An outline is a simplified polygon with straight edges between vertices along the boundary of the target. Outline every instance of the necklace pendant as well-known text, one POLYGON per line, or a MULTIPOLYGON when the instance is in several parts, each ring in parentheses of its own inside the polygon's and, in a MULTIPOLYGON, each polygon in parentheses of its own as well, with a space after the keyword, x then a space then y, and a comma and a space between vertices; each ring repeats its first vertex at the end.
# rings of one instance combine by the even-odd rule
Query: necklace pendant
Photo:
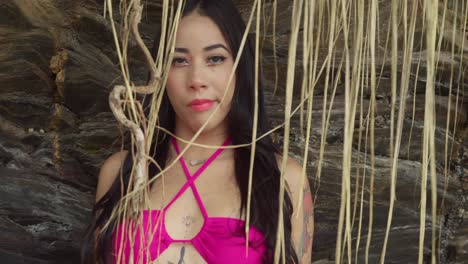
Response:
POLYGON ((202 164, 207 160, 189 160, 188 163, 189 161, 189 165, 193 166, 197 166, 202 164))

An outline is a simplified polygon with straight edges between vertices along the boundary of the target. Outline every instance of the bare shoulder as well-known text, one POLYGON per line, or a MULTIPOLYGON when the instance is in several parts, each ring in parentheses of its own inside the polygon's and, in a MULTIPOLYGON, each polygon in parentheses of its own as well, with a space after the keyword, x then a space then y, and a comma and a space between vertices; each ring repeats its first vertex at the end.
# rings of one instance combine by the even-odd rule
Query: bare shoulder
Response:
POLYGON ((128 151, 124 150, 115 153, 105 160, 101 167, 100 172, 98 177, 98 181, 96 193, 96 202, 100 200, 110 188, 118 175, 128 153, 128 151))
MULTIPOLYGON (((291 238, 294 246, 296 250, 299 261, 299 264, 304 264, 311 263, 312 253, 312 246, 314 226, 313 203, 310 187, 307 175, 303 174, 302 164, 290 157, 288 157, 285 170, 285 177, 287 184, 293 207, 294 214, 291 218, 291 227, 292 225, 291 238)), ((282 157, 277 155, 278 165, 281 170, 282 162, 282 157)))
MULTIPOLYGON (((287 158, 287 159, 285 171, 285 178, 290 192, 295 193, 299 191, 302 186, 303 181, 303 177, 305 177, 306 176, 302 174, 302 164, 290 157, 287 158)), ((282 164, 282 158, 281 154, 276 156, 277 160, 279 169, 281 170, 282 164)), ((304 182, 308 184, 307 180, 304 182)))

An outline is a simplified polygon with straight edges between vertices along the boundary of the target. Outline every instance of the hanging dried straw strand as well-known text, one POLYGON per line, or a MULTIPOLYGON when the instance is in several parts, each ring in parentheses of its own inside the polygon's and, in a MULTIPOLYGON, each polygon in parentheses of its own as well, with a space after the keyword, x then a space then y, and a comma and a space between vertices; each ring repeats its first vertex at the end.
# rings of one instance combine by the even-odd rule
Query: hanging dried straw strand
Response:
POLYGON ((286 88, 285 111, 285 119, 289 120, 285 123, 284 134, 283 150, 280 182, 279 203, 278 228, 276 238, 276 242, 274 260, 275 264, 279 263, 280 259, 280 251, 282 256, 282 263, 285 263, 284 236, 283 207, 285 187, 285 170, 288 158, 290 125, 289 118, 291 112, 294 81, 294 76, 297 46, 300 24, 301 14, 303 10, 303 0, 293 0, 293 13, 291 21, 291 32, 288 56, 288 66, 286 88))
MULTIPOLYGON (((398 48, 398 19, 399 1, 393 0, 391 7, 392 41, 391 71, 391 109, 390 141, 389 143, 390 147, 390 156, 392 160, 390 195, 390 200, 387 224, 381 256, 380 263, 384 263, 386 252, 389 233, 390 232, 391 222, 393 215, 394 202, 396 198, 396 170, 398 154, 394 147, 395 142, 394 137, 394 128, 396 97, 397 78, 398 74, 397 70, 398 48)), ((406 25, 407 21, 406 16, 403 19, 404 28, 405 30, 404 35, 406 38, 406 25)), ((400 116, 405 114, 400 110, 400 116)), ((404 101, 401 96, 400 106, 402 101, 404 101)), ((366 253, 366 259, 369 257, 366 253)), ((401 131, 399 127, 397 131, 401 131)), ((399 120, 403 121, 400 117, 399 120)), ((402 4, 406 5, 406 2, 402 4)), ((373 127, 372 123, 371 127, 373 127)))
MULTIPOLYGON (((437 213, 435 214, 439 214, 443 213, 445 204, 445 198, 448 185, 448 175, 447 171, 448 153, 448 139, 450 128, 449 126, 451 118, 450 119, 451 99, 453 82, 454 68, 454 62, 450 66, 450 72, 449 91, 446 129, 445 137, 444 156, 444 190, 442 196, 440 207, 437 213)), ((442 36, 445 34, 446 23, 448 10, 448 1, 444 1, 443 11, 442 15, 440 28, 438 30, 442 36)), ((445 37, 440 37, 437 44, 436 63, 435 69, 438 70, 439 66, 442 44, 445 37)), ((439 231, 437 238, 438 242, 436 246, 437 248, 437 252, 440 252, 441 241, 442 237, 442 226, 438 222, 437 227, 433 226, 436 232, 439 231)), ((457 13, 455 13, 455 17, 452 30, 452 41, 454 38, 454 32, 456 32, 456 25, 457 13)), ((451 52, 450 56, 452 61, 457 61, 454 57, 454 50, 455 46, 453 41, 451 47, 451 52)), ((437 257, 437 263, 440 263, 441 259, 440 253, 437 257)), ((457 10, 458 2, 459 1, 455 1, 455 10, 457 10)))
MULTIPOLYGON (((464 61, 468 60, 468 58, 465 54, 465 52, 468 52, 468 47, 467 43, 468 39, 467 37, 468 33, 468 3, 462 0, 462 10, 464 10, 463 18, 460 18, 460 23, 462 23, 461 32, 457 33, 457 37, 452 41, 458 46, 459 50, 459 56, 458 54, 459 61, 458 74, 457 78, 458 82, 455 103, 455 115, 454 120, 458 120, 458 111, 459 107, 460 97, 460 85, 463 85, 463 78, 466 78, 466 74, 468 65, 464 65, 464 61), (465 37, 459 38, 460 35, 465 37)), ((453 140, 452 139, 450 150, 449 152, 451 157, 453 150, 455 137, 456 135, 458 122, 454 121, 452 132, 452 136, 453 140)))
POLYGON ((273 3, 273 16, 272 31, 273 37, 272 35, 273 41, 273 54, 274 64, 275 76, 275 80, 273 92, 273 95, 276 95, 277 90, 278 86, 278 80, 279 76, 278 71, 277 52, 276 41, 276 31, 277 11, 277 0, 274 0, 273 3))
MULTIPOLYGON (((416 100, 417 84, 419 79, 419 75, 421 66, 422 56, 418 56, 418 61, 416 67, 416 72, 414 77, 413 92, 412 99, 413 97, 412 112, 411 123, 409 135, 407 145, 408 145, 407 150, 407 158, 409 161, 410 157, 410 153, 412 136, 412 135, 415 122, 416 108, 416 100)), ((419 40, 419 43, 423 43, 424 37, 422 33, 421 36, 419 40)), ((420 45, 419 54, 421 54, 423 49, 423 45, 420 45)))
MULTIPOLYGON (((391 41, 392 39, 391 52, 391 108, 390 121, 391 119, 390 126, 390 139, 389 144, 390 154, 390 158, 393 158, 394 148, 394 130, 395 110, 397 95, 396 93, 397 89, 397 76, 398 76, 397 72, 398 44, 398 19, 399 1, 395 0, 392 0, 391 5, 391 24, 390 22, 392 35, 391 41)), ((403 23, 407 23, 404 20, 403 23)))
MULTIPOLYGON (((323 159, 326 142, 326 119, 328 95, 329 82, 330 78, 331 66, 331 59, 334 53, 334 48, 337 38, 335 40, 336 28, 336 18, 337 2, 336 0, 332 0, 330 4, 331 4, 329 14, 327 17, 329 17, 328 26, 329 24, 329 34, 327 34, 326 39, 328 40, 327 55, 328 59, 324 65, 326 65, 325 81, 325 85, 323 93, 322 121, 321 128, 322 134, 321 132, 320 148, 319 153, 318 164, 316 173, 318 183, 320 180, 321 172, 322 166, 321 166, 323 159)), ((321 13, 324 8, 325 10, 324 4, 319 9, 321 13)), ((316 50, 316 54, 319 52, 316 50)))
MULTIPOLYGON (((375 50, 376 44, 376 36, 379 35, 375 28, 376 21, 378 21, 378 3, 374 2, 368 6, 367 18, 369 22, 363 50, 364 55, 360 55, 359 59, 354 59, 354 65, 366 64, 366 67, 353 74, 353 77, 357 75, 362 76, 361 87, 370 87, 371 94, 371 99, 366 120, 366 125, 364 149, 364 167, 367 163, 367 155, 369 131, 369 126, 371 126, 372 132, 371 143, 371 178, 369 210, 368 238, 367 240, 365 261, 368 262, 368 252, 371 240, 373 217, 373 178, 374 168, 373 133, 375 109, 375 91, 379 85, 376 82, 375 50), (372 79, 369 86, 369 70, 372 69, 372 79), (371 64, 367 63, 368 53, 372 53, 370 58, 371 64), (366 58, 363 62, 362 57, 366 58), (372 125, 369 124, 372 119, 372 125)), ((358 258, 361 235, 364 196, 365 190, 365 185, 366 169, 364 169, 362 179, 360 201, 359 219, 355 249, 355 262, 358 263, 358 258)), ((356 168, 356 176, 354 208, 352 220, 353 220, 352 227, 353 229, 357 207, 360 173, 360 155, 358 154, 356 168)), ((355 37, 356 41, 355 45, 360 50, 362 44, 359 43, 359 38, 362 38, 362 34, 358 34, 365 17, 364 12, 364 2, 359 2, 358 13, 358 29, 355 37)), ((363 101, 363 89, 361 89, 361 102, 360 125, 358 140, 358 149, 356 153, 360 153, 362 130, 363 123, 362 118, 363 111, 362 107, 363 101)), ((382 74, 383 66, 379 78, 379 82, 382 74)), ((389 35, 387 33, 387 40, 389 35)))
MULTIPOLYGON (((452 100, 452 93, 455 71, 455 63, 450 64, 450 76, 448 100, 446 124, 445 144, 444 153, 444 190, 442 195, 441 204, 439 212, 439 216, 445 214, 445 201, 449 180, 449 169, 451 161, 451 157, 453 152, 453 144, 455 139, 457 123, 458 106, 460 87, 460 83, 463 83, 462 74, 464 55, 463 57, 465 46, 465 39, 464 35, 468 35, 468 33, 462 33, 467 32, 468 12, 468 3, 462 2, 461 10, 465 10, 460 18, 457 10, 459 10, 459 1, 456 0, 453 15, 453 19, 450 38, 451 49, 450 56, 452 61, 457 61, 457 54, 455 50, 456 46, 459 50, 459 67, 458 71, 459 73, 457 81, 458 82, 455 103, 455 115, 453 121, 451 120, 452 100), (453 122, 452 141, 449 143, 450 122, 453 122), (461 32, 457 31, 458 21, 460 21, 460 26, 461 32), (459 35, 463 36, 460 39, 459 35), (450 144, 451 146, 450 151, 449 148, 450 144)), ((443 225, 439 225, 439 239, 438 252, 440 252, 440 248, 443 225)))
MULTIPOLYGON (((302 73, 303 75, 301 87, 301 101, 306 97, 307 89, 307 85, 309 80, 309 76, 307 75, 308 71, 309 64, 308 60, 310 51, 309 48, 310 47, 309 43, 311 38, 308 36, 309 32, 309 23, 308 18, 310 17, 309 12, 309 7, 310 3, 307 1, 305 1, 304 6, 304 17, 302 29, 302 48, 303 52, 302 57, 302 73)), ((301 105, 299 113, 300 118, 299 123, 300 136, 304 136, 304 121, 305 123, 304 114, 304 109, 305 105, 301 105)))
MULTIPOLYGON (((329 29, 330 33, 328 36, 328 55, 331 59, 333 51, 333 46, 335 34, 336 12, 337 6, 337 0, 332 0, 331 3, 329 15, 329 29)), ((340 209, 339 223, 337 235, 337 242, 335 256, 335 263, 340 263, 341 259, 341 252, 342 226, 341 226, 343 219, 343 195, 342 198, 342 203, 340 209)), ((327 67, 325 79, 326 81, 325 83, 323 104, 325 105, 327 101, 326 96, 327 98, 328 82, 330 73, 331 65, 330 59, 327 63, 327 67)), ((323 153, 322 149, 325 141, 324 136, 322 132, 321 145, 321 149, 319 153, 319 163, 322 158, 323 153)), ((324 105, 322 116, 322 130, 324 130, 325 114, 326 109, 324 105)), ((343 185, 342 187, 342 196, 343 194, 343 185)))
MULTIPOLYGON (((155 61, 158 70, 164 67, 162 79, 162 84, 152 98, 152 99, 148 123, 149 129, 147 144, 149 150, 153 144, 158 144, 158 142, 151 142, 154 137, 153 133, 154 131, 161 132, 155 128, 159 120, 158 114, 164 93, 165 85, 173 56, 175 45, 175 37, 182 13, 182 8, 186 3, 183 1, 179 1, 176 9, 174 1, 171 0, 170 7, 168 1, 164 1, 162 25, 160 40, 160 45, 158 48, 158 54, 155 61), (163 61, 164 58, 168 58, 166 62, 163 61), (163 18, 165 17, 169 17, 169 19, 163 18), (165 56, 160 55, 165 53, 165 56)), ((160 254, 161 248, 162 232, 163 224, 159 224, 163 221, 162 213, 155 221, 155 225, 151 222, 154 220, 150 218, 149 226, 155 226, 159 227, 154 230, 152 235, 148 236, 147 244, 152 244, 154 238, 158 240, 157 256, 160 254), (159 236, 154 236, 155 232, 159 232, 159 236)), ((164 204, 165 198, 165 182, 164 173, 162 173, 153 177, 154 180, 148 181, 148 188, 152 182, 158 178, 161 177, 162 188, 161 197, 164 204)), ((151 255, 149 246, 145 255, 148 258, 147 263, 152 262, 149 258, 151 255)), ((158 167, 159 171, 164 171, 155 161, 151 159, 153 164, 154 164, 158 167)), ((153 153, 154 156, 160 155, 157 153, 153 153)), ((163 204, 161 204, 160 211, 162 208, 163 204)), ((160 138, 157 135, 156 138, 160 138)))
MULTIPOLYGON (((375 89, 373 89, 371 84, 371 101, 369 107, 369 122, 368 126, 370 130, 370 153, 371 167, 369 189, 369 217, 367 238, 366 242, 365 255, 365 263, 368 264, 370 247, 372 238, 373 222, 374 191, 375 166, 375 149, 374 145, 375 139, 374 134, 375 136, 374 128, 375 130, 375 116, 376 100, 375 89)), ((372 76, 371 79, 372 82, 372 76)))
MULTIPOLYGON (((310 139, 312 119, 312 113, 313 97, 315 85, 314 84, 315 80, 313 71, 316 69, 316 61, 313 65, 309 65, 313 58, 314 39, 313 41, 314 33, 315 5, 315 1, 311 2, 306 1, 304 9, 305 10, 304 17, 304 32, 305 32, 303 41, 308 44, 304 45, 303 58, 303 72, 304 76, 302 89, 308 92, 301 97, 307 100, 307 124, 305 140, 305 146, 303 154, 303 160, 301 176, 301 181, 299 193, 296 208, 302 208, 303 202, 304 190, 303 186, 306 184, 307 176, 306 171, 308 159, 310 139)), ((299 210, 296 210, 295 217, 299 217, 299 210)), ((302 106, 301 108, 301 114, 302 112, 302 106)))
MULTIPOLYGON (((354 30, 354 34, 353 38, 354 40, 353 49, 354 47, 353 56, 353 67, 352 72, 353 80, 353 85, 357 85, 359 87, 363 87, 361 84, 362 80, 362 76, 363 68, 365 67, 364 63, 356 63, 363 61, 363 55, 365 52, 365 48, 367 43, 363 43, 364 41, 363 33, 364 31, 364 21, 365 17, 364 6, 364 0, 358 0, 356 5, 354 5, 354 9, 353 18, 356 22, 357 19, 357 30, 354 30)), ((358 194, 360 177, 359 172, 359 161, 360 156, 358 155, 357 160, 355 186, 354 197, 354 201, 352 217, 351 229, 353 229, 354 225, 357 208, 358 194)), ((359 88, 361 94, 360 115, 360 128, 362 127, 362 88, 359 88)), ((358 134, 358 149, 357 153, 360 153, 360 145, 362 133, 361 129, 359 129, 358 134)))
POLYGON ((350 263, 352 258, 351 249, 351 185, 350 181, 351 173, 352 144, 354 128, 354 121, 355 117, 358 88, 356 85, 352 85, 351 80, 350 54, 349 49, 349 25, 347 17, 347 1, 342 0, 340 7, 340 14, 337 13, 342 24, 344 44, 343 56, 345 57, 345 75, 344 79, 345 99, 345 119, 344 132, 343 155, 343 163, 341 197, 341 202, 339 215, 337 241, 336 251, 335 253, 336 257, 335 262, 341 262, 341 240, 343 233, 343 225, 345 225, 343 247, 348 247, 347 261, 350 263))
MULTIPOLYGON (((358 142, 358 153, 360 153, 363 126, 365 126, 364 147, 364 159, 363 164, 361 189, 359 214, 358 227, 355 249, 355 263, 358 263, 358 257, 361 238, 362 228, 362 224, 364 208, 364 198, 366 182, 367 162, 367 150, 369 133, 370 111, 371 103, 367 110, 367 114, 365 119, 366 125, 363 118, 364 111, 363 107, 364 103, 364 89, 361 89, 361 93, 360 114, 360 126, 358 142)), ((368 75, 369 67, 367 64, 361 73, 362 77, 361 86, 364 87, 368 86, 368 75)), ((359 178, 360 176, 360 159, 361 155, 359 154, 356 169, 356 177, 359 178)), ((366 41, 364 49, 364 58, 366 58, 368 50, 367 45, 368 42, 366 41)), ((360 188, 357 181, 356 185, 356 189, 360 188)), ((354 213, 353 215, 353 222, 354 220, 354 213)), ((355 198, 357 203, 357 196, 356 198, 355 198)))
POLYGON ((435 107, 435 103, 434 99, 435 95, 434 83, 435 71, 435 48, 438 16, 437 12, 438 8, 438 0, 428 0, 425 7, 426 17, 426 33, 427 77, 425 99, 425 112, 424 116, 422 164, 421 189, 420 225, 418 264, 423 264, 423 257, 426 214, 426 193, 428 166, 430 166, 432 209, 432 242, 431 263, 436 264, 435 239, 436 216, 437 202, 437 182, 435 166, 435 144, 434 146, 435 117, 434 113, 435 107))
MULTIPOLYGON (((448 154, 450 124, 451 120, 452 94, 454 74, 454 68, 455 66, 453 62, 450 66, 450 75, 449 90, 448 99, 446 129, 445 127, 446 132, 445 136, 444 153, 444 191, 442 197, 440 210, 439 214, 442 214, 444 212, 445 200, 448 184, 448 172, 449 152, 448 154)), ((456 61, 455 54, 455 37, 457 22, 456 24, 458 12, 455 12, 454 24, 452 22, 452 32, 451 36, 452 40, 451 47, 451 57, 452 61, 456 61)), ((447 1, 444 4, 444 16, 447 8, 447 1)), ((441 237, 442 225, 440 225, 439 232, 439 238, 441 237)), ((458 8, 458 1, 455 1, 455 10, 459 9, 458 8)), ((439 52, 442 40, 444 38, 439 38, 439 52)), ((439 251, 440 249, 440 241, 439 243, 439 251)))
MULTIPOLYGON (((307 94, 313 94, 313 88, 311 85, 311 71, 312 66, 310 65, 312 48, 313 48, 313 26, 315 2, 311 3, 305 0, 304 6, 303 35, 303 50, 302 59, 303 77, 301 89, 301 100, 307 99, 307 120, 305 138, 306 143, 304 149, 301 177, 301 181, 299 193, 295 208, 302 208, 302 203, 304 192, 303 186, 306 184, 307 175, 306 174, 306 169, 308 156, 310 131, 311 125, 313 96, 309 98, 307 94)), ((304 106, 301 106, 300 113, 301 135, 304 136, 303 130, 304 106)), ((297 210, 293 217, 299 217, 299 210, 297 210)), ((293 205, 296 201, 292 201, 293 205)))
MULTIPOLYGON (((154 132, 161 132, 155 128, 159 120, 158 112, 162 101, 165 88, 165 84, 167 80, 167 70, 170 66, 170 63, 164 63, 164 57, 168 58, 168 62, 172 61, 172 54, 174 46, 173 44, 175 40, 175 31, 178 27, 179 19, 178 19, 181 15, 181 9, 184 3, 180 2, 175 13, 169 13, 169 9, 174 10, 174 4, 173 1, 170 7, 168 1, 163 1, 162 6, 161 34, 159 38, 159 46, 154 63, 157 69, 164 69, 164 71, 159 73, 161 80, 161 85, 153 95, 151 99, 152 99, 150 106, 148 125, 149 128, 147 144, 147 148, 150 149, 153 143, 152 140, 159 137, 157 134, 155 138, 154 132)), ((155 157, 159 153, 154 153, 155 157)), ((154 144, 158 144, 158 142, 154 142, 154 144)), ((164 187, 163 189, 163 196, 164 194, 164 187)))
POLYGON ((388 239, 392 222, 393 211, 396 198, 396 184, 398 167, 399 153, 401 144, 401 140, 403 131, 404 119, 406 108, 406 100, 409 88, 412 59, 416 20, 417 16, 417 1, 412 1, 412 7, 410 17, 410 25, 408 31, 407 18, 407 2, 403 2, 403 22, 404 34, 403 59, 402 71, 400 85, 400 101, 395 142, 393 142, 395 147, 392 155, 391 182, 391 188, 390 201, 387 225, 381 257, 381 263, 384 263, 388 239))
MULTIPOLYGON (((249 236, 250 222, 251 198, 252 185, 253 177, 253 172, 255 155, 256 145, 257 132, 258 122, 258 91, 259 77, 260 43, 259 44, 260 36, 260 28, 261 10, 262 0, 258 0, 255 4, 256 16, 256 27, 255 50, 255 74, 254 101, 255 101, 254 110, 251 148, 249 172, 248 187, 247 212, 245 231, 247 237, 249 236)), ((247 238, 246 243, 245 251, 246 249, 246 255, 248 255, 249 245, 249 241, 247 238)))
MULTIPOLYGON (((317 73, 318 61, 319 52, 320 48, 322 31, 323 24, 324 8, 324 0, 319 0, 318 3, 318 15, 317 32, 315 42, 311 41, 311 45, 315 44, 314 57, 311 57, 312 61, 313 67, 310 68, 311 73, 308 74, 312 76, 311 79, 311 91, 309 96, 311 96, 310 101, 309 111, 312 111, 312 106, 314 90, 316 83, 321 75, 324 68, 327 64, 325 61, 322 65, 319 73, 317 73)), ((316 185, 316 189, 315 194, 313 198, 315 201, 319 188, 321 173, 320 171, 323 158, 323 154, 321 158, 317 162, 318 167, 317 169, 317 173, 315 176, 315 180, 314 184, 316 185)), ((313 31, 315 24, 314 18, 310 21, 312 22, 311 28, 313 31)), ((309 137, 305 139, 307 143, 306 145, 308 148, 309 144, 309 137)), ((311 14, 313 15, 316 13, 312 10, 311 14)), ((309 121, 309 127, 311 124, 312 120, 309 121)), ((313 38, 313 33, 311 33, 311 37, 313 38)), ((326 61, 330 58, 327 56, 326 61)), ((322 132, 326 134, 326 131, 322 132)), ((310 127, 307 129, 310 130, 310 127)))
MULTIPOLYGON (((456 41, 454 38, 453 40, 459 49, 459 66, 457 71, 458 73, 457 80, 458 80, 456 96, 455 103, 455 111, 454 122, 452 132, 452 140, 450 149, 449 154, 450 152, 450 158, 453 152, 454 143, 456 136, 458 120, 459 102, 462 104, 460 101, 460 85, 463 85, 463 82, 466 75, 468 65, 464 66, 464 61, 468 60, 468 57, 465 57, 465 52, 468 52, 468 47, 467 43, 468 37, 467 38, 468 32, 468 4, 466 1, 462 1, 462 10, 464 10, 463 16, 460 20, 461 26, 461 32, 457 34, 456 41), (458 35, 464 36, 460 40, 458 35)), ((449 158, 449 164, 451 159, 449 158)))

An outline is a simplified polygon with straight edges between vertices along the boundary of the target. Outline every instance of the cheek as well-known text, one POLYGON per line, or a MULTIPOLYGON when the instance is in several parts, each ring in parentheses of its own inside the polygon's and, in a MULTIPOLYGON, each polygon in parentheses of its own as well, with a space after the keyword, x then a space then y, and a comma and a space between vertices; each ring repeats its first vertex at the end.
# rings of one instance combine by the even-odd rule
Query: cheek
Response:
POLYGON ((226 97, 226 99, 230 99, 231 98, 235 88, 236 84, 236 75, 235 73, 233 77, 231 82, 228 87, 227 85, 228 85, 231 74, 233 67, 233 65, 228 65, 228 66, 218 73, 219 79, 218 78, 219 86, 220 90, 221 88, 221 95, 224 94, 225 90, 228 89, 226 97))
MULTIPOLYGON (((222 105, 222 107, 224 110, 225 111, 229 111, 231 107, 231 105, 233 98, 234 93, 236 84, 235 79, 233 79, 229 87, 227 88, 228 90, 226 91, 223 89, 220 96, 222 97, 225 91, 226 93, 225 99, 222 105)), ((227 83, 227 81, 226 81, 224 85, 228 84, 227 83)), ((225 86, 222 88, 226 88, 225 86)))
POLYGON ((170 91, 168 90, 174 90, 174 86, 175 88, 177 85, 177 81, 176 74, 172 72, 171 71, 168 75, 166 85, 168 92, 170 91))
POLYGON ((169 73, 166 84, 166 91, 172 103, 174 98, 175 97, 180 96, 180 87, 182 87, 182 78, 181 78, 174 73, 169 73))
POLYGON ((236 80, 234 79, 228 89, 230 90, 227 92, 228 94, 227 96, 229 97, 229 101, 232 101, 233 95, 235 91, 236 87, 236 80))

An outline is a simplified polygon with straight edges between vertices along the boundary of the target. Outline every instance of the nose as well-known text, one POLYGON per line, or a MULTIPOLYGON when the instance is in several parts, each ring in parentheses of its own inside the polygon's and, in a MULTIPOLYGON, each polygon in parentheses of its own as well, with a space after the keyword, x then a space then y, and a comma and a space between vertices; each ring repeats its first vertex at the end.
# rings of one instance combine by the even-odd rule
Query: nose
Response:
POLYGON ((207 87, 207 84, 205 80, 204 71, 204 67, 201 65, 197 65, 193 64, 191 68, 190 76, 189 81, 190 82, 189 87, 194 90, 199 90, 207 87))

